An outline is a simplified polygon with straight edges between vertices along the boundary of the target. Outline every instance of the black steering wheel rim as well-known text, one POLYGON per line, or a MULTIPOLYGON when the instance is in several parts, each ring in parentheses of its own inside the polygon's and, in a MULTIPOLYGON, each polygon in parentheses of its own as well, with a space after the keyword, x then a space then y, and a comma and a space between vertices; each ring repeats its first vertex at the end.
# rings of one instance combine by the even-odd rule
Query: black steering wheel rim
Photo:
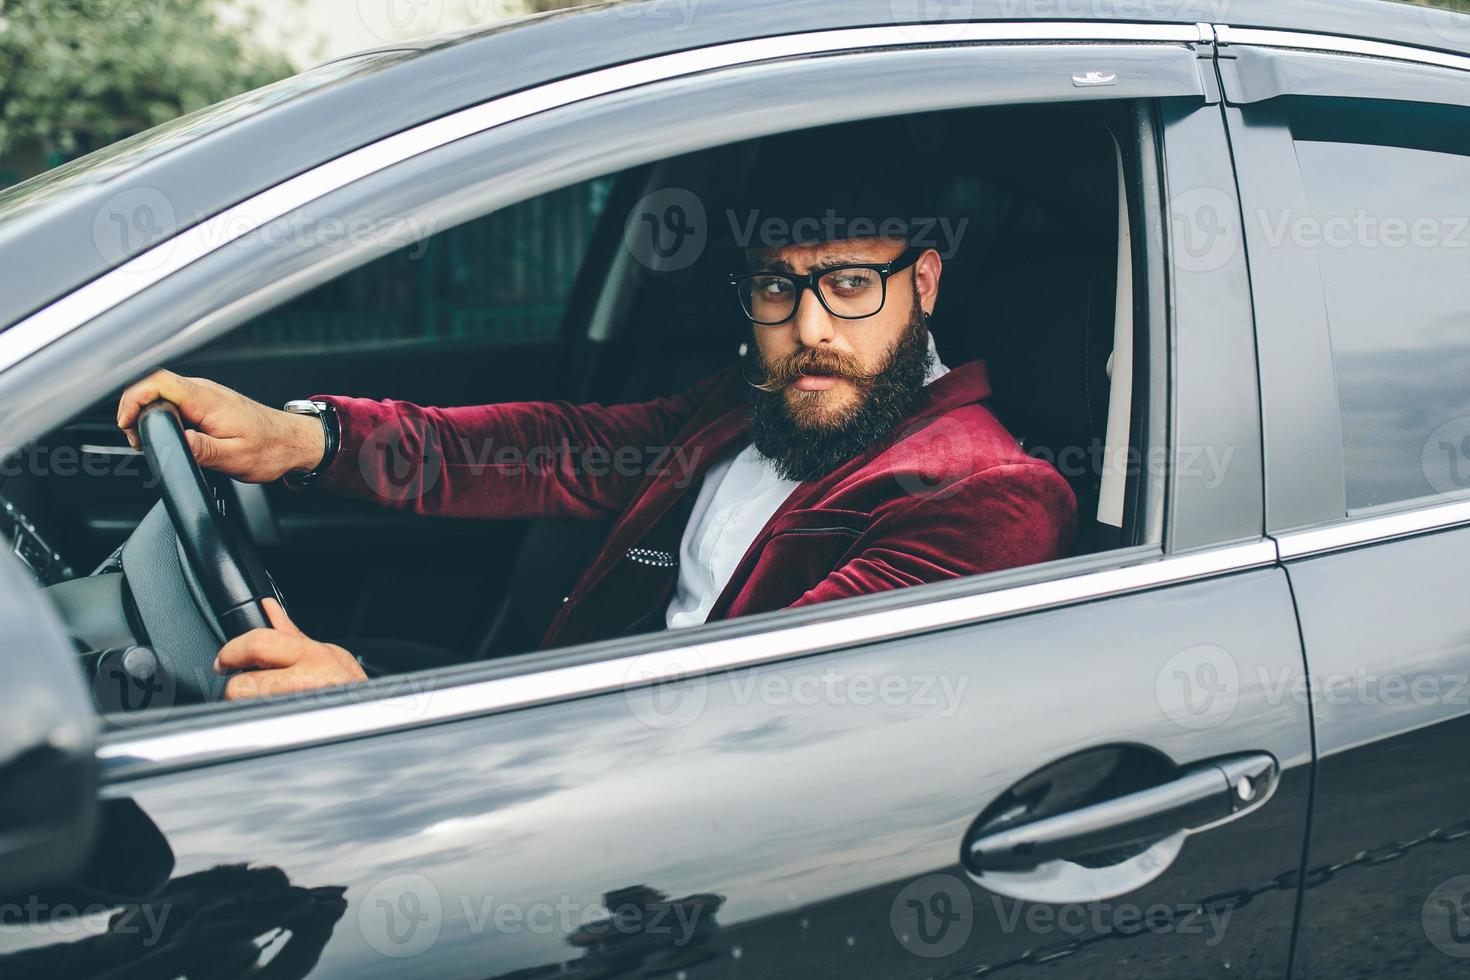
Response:
POLYGON ((183 424, 173 403, 157 401, 142 409, 137 426, 141 446, 161 492, 162 499, 182 552, 216 621, 227 638, 234 638, 252 630, 271 626, 260 601, 275 594, 271 580, 254 547, 216 507, 214 497, 185 439, 183 424))

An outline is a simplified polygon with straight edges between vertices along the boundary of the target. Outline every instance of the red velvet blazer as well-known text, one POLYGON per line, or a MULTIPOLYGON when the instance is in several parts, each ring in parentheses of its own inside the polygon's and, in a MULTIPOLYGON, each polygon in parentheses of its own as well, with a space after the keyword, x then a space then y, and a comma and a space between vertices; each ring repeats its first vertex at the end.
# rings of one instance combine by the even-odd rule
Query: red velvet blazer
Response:
MULTIPOLYGON (((617 518, 614 529, 551 625, 542 646, 564 645, 660 628, 675 587, 680 544, 701 480, 711 466, 741 449, 746 443, 748 389, 735 370, 704 380, 686 393, 643 404, 615 406, 521 403, 438 409, 404 403, 321 396, 335 405, 342 425, 342 450, 320 480, 325 489, 426 514, 479 518, 617 518)), ((1052 465, 1028 456, 983 403, 990 393, 985 363, 976 361, 956 368, 927 387, 924 405, 889 440, 792 493, 752 543, 710 614, 710 621, 1032 564, 1063 556, 1074 532, 1076 500, 1069 486, 1052 465)))

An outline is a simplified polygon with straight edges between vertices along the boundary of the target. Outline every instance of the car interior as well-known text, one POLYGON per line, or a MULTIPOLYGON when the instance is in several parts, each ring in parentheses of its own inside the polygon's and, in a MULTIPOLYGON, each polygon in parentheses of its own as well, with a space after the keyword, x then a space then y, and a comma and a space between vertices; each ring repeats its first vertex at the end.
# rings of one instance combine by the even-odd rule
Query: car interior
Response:
MULTIPOLYGON (((341 275, 164 367, 209 378, 272 405, 325 392, 453 406, 523 400, 636 401, 674 393, 737 361, 750 332, 727 281, 744 262, 730 223, 710 206, 708 244, 686 268, 654 268, 635 259, 624 240, 636 204, 660 188, 685 188, 709 203, 725 199, 753 145, 734 144, 657 162, 560 190, 449 229, 341 275)), ((928 182, 937 210, 961 231, 945 264, 932 331, 944 364, 987 359, 995 394, 991 407, 1027 450, 1056 463, 1078 496, 1077 556, 1143 543, 1136 470, 1101 463, 1138 447, 1148 391, 1138 248, 1135 178, 1144 166, 1137 136, 1145 103, 1095 102, 946 111, 904 118, 918 150, 914 178, 928 182)), ((594 521, 466 521, 426 517, 281 486, 246 486, 209 475, 213 503, 268 569, 273 586, 307 634, 353 649, 353 638, 369 638, 381 673, 414 671, 528 653, 611 527, 594 521)), ((132 582, 118 555, 159 514, 159 479, 113 425, 118 391, 66 425, 10 456, 0 474, 3 532, 52 595, 82 654, 96 661, 115 648, 159 640, 158 605, 137 594, 143 588, 200 592, 187 572, 132 582)), ((157 561, 186 564, 180 553, 159 553, 157 561)), ((218 640, 223 636, 204 608, 201 617, 218 640)))

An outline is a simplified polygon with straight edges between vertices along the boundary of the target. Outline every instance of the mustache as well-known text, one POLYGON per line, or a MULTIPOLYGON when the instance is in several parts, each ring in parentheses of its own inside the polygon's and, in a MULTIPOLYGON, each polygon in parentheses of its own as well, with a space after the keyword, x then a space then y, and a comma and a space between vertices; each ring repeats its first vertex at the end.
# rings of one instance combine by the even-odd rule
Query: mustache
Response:
POLYGON ((828 348, 808 348, 786 356, 773 363, 764 365, 765 379, 758 383, 750 380, 751 386, 760 391, 772 393, 782 390, 799 378, 805 376, 837 377, 864 388, 871 386, 880 375, 865 370, 854 355, 828 348))

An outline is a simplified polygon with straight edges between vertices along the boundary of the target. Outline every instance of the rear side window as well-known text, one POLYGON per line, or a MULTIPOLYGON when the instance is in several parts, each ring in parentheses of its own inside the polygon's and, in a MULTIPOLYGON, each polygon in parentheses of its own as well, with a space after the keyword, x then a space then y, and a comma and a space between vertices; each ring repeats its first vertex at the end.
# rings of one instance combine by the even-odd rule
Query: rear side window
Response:
POLYGON ((1310 214, 1292 224, 1289 234, 1313 236, 1323 280, 1342 420, 1347 501, 1350 512, 1470 491, 1470 111, 1452 107, 1372 102, 1300 100, 1291 109, 1292 127, 1310 214))

